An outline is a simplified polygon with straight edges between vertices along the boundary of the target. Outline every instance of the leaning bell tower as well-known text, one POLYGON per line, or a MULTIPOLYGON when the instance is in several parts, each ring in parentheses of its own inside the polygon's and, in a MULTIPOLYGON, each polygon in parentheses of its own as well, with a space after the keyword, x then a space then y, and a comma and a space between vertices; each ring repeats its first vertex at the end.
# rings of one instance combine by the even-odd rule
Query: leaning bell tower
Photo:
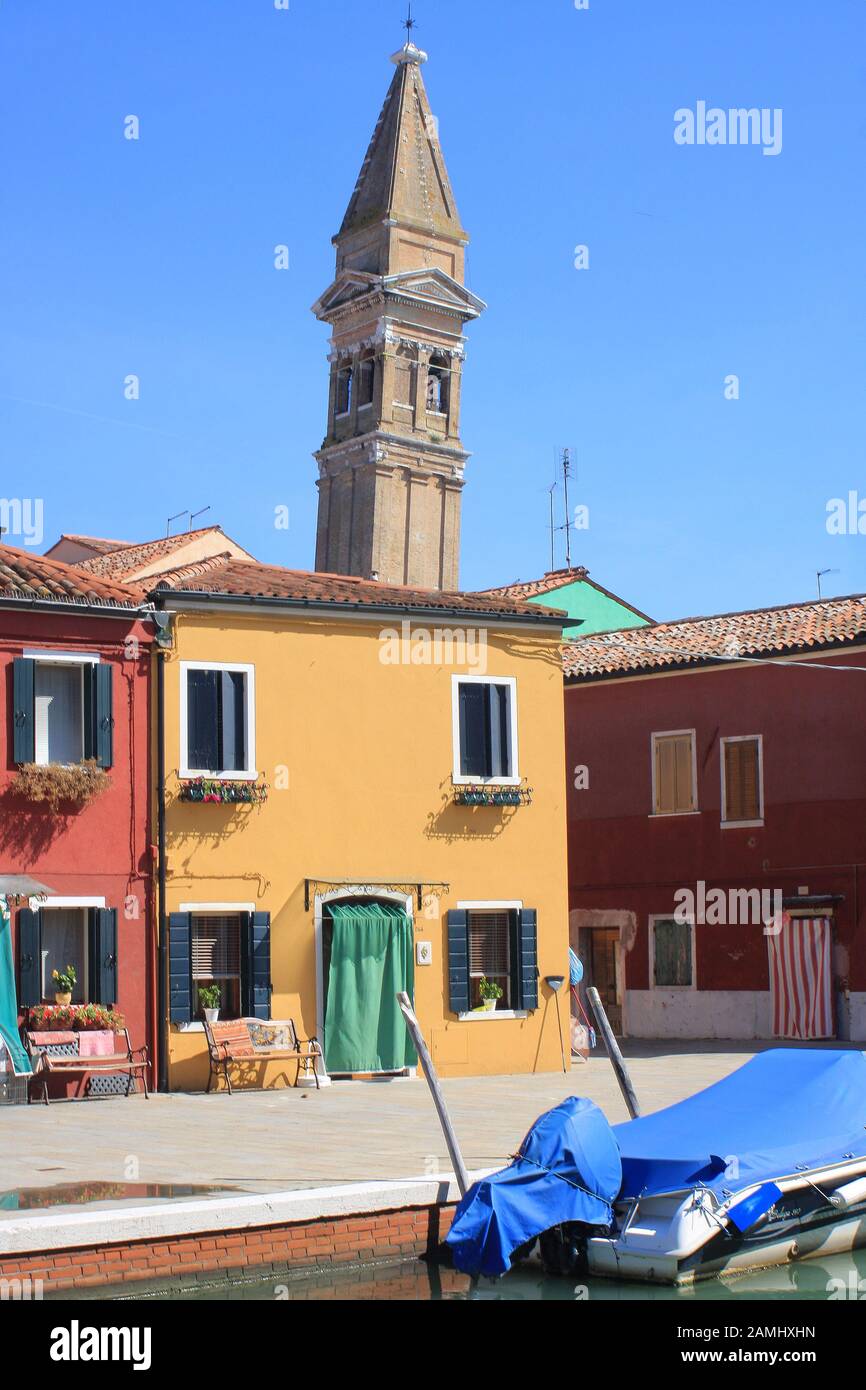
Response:
POLYGON ((465 325, 486 307, 464 285, 466 235, 460 221, 421 72, 427 56, 410 41, 391 58, 396 68, 339 233, 334 237, 337 274, 312 311, 332 328, 327 431, 318 453, 319 487, 316 569, 417 587, 449 590, 458 588, 461 495, 467 458, 459 433, 465 325))

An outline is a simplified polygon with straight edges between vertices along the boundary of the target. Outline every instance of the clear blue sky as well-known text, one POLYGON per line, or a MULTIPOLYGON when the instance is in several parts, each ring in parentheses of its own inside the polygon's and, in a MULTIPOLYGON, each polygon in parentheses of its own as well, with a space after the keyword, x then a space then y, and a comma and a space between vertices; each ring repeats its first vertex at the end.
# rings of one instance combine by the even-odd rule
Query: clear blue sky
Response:
MULTIPOLYGON (((572 500, 590 506, 590 529, 575 536, 571 554, 601 582, 660 619, 812 597, 818 568, 827 594, 866 590, 866 536, 828 536, 826 501, 866 487, 864 464, 866 146, 866 22, 862 0, 661 0, 595 0, 582 12, 569 0, 416 0, 417 41, 431 53, 424 74, 470 245, 469 282, 490 308, 470 329, 462 432, 472 455, 465 492, 461 582, 468 588, 534 576, 549 567, 548 492, 557 447, 571 445, 579 469, 572 500), (674 111, 697 104, 783 108, 783 152, 774 158, 755 147, 680 147, 673 141, 674 111), (590 270, 574 270, 574 245, 590 246, 590 270), (724 399, 726 375, 740 376, 740 400, 724 399)), ((137 539, 163 534, 168 514, 199 507, 262 560, 311 567, 316 505, 314 450, 325 432, 327 331, 308 310, 334 273, 330 237, 338 228, 392 72, 387 56, 401 43, 405 0, 292 0, 288 13, 260 0, 2 0, 0 7, 0 304, 0 493, 45 498, 45 547, 63 530, 137 539), (273 269, 274 244, 290 246, 291 270, 273 269), (127 373, 141 377, 140 401, 123 399, 127 373), (291 508, 290 531, 273 528, 274 507, 291 508), (140 140, 122 138, 126 115, 140 117, 140 140)))

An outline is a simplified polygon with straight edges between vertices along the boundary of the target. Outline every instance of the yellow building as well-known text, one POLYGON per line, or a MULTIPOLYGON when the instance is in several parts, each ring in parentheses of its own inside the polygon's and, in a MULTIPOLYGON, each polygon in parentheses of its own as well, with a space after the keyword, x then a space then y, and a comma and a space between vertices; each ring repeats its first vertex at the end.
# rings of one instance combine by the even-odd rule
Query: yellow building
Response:
MULTIPOLYGON (((301 1035, 320 1037, 331 1074, 415 1071, 415 1060, 395 1008, 395 985, 408 988, 437 1067, 445 1075, 547 1071, 561 1066, 560 1025, 568 1047, 568 990, 556 994, 544 980, 568 971, 563 708, 559 618, 538 606, 499 598, 388 587, 374 581, 269 568, 227 557, 165 577, 153 597, 168 616, 161 654, 162 770, 164 897, 161 907, 169 1082, 173 1089, 204 1088, 209 1070, 197 990, 213 982, 219 986, 221 1017, 293 1018, 301 1035), (482 976, 498 995, 493 1009, 483 1007, 482 976)), ((258 1085, 294 1082, 294 1068, 274 1061, 253 1068, 258 1085)))

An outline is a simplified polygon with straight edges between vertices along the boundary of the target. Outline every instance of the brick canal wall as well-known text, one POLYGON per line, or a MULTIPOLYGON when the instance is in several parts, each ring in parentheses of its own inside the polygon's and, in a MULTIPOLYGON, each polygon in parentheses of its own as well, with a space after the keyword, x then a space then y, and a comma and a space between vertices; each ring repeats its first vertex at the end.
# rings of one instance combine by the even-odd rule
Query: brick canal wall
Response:
POLYGON ((431 1255, 449 1231, 454 1206, 435 1205, 416 1208, 376 1212, 359 1215, 245 1228, 240 1230, 200 1231, 157 1239, 0 1255, 0 1280, 41 1280, 46 1292, 185 1277, 195 1279, 210 1274, 225 1277, 232 1271, 249 1276, 261 1270, 266 1278, 270 1267, 304 1270, 327 1270, 368 1261, 399 1260, 431 1255))

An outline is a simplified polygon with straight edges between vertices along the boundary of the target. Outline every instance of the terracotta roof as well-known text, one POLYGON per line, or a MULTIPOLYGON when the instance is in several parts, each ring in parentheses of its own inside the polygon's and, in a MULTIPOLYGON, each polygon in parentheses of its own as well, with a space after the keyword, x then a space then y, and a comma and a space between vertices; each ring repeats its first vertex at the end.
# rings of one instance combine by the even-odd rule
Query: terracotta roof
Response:
POLYGON ((140 592, 133 586, 82 574, 81 568, 7 545, 0 545, 0 599, 35 599, 41 601, 86 605, 136 607, 140 601, 140 592))
POLYGON ((103 554, 122 549, 134 544, 126 541, 114 540, 98 537, 87 536, 70 533, 63 533, 56 544, 65 540, 85 545, 99 554, 103 554))
POLYGON ((527 581, 516 581, 510 584, 488 589, 483 592, 492 595, 509 596, 516 599, 528 599, 556 591, 574 582, 584 582, 640 617, 652 621, 649 616, 626 601, 605 588, 592 579, 587 568, 582 565, 548 572, 541 578, 527 581))
POLYGON ((866 594, 843 597, 651 625, 641 628, 594 635, 563 645, 563 660, 566 679, 589 681, 631 674, 712 665, 722 658, 779 656, 841 646, 866 639, 866 594))
POLYGON ((392 585, 350 576, 295 570, 229 559, 217 566, 215 558, 157 576, 150 593, 163 596, 168 592, 219 597, 261 599, 303 604, 326 604, 345 607, 392 608, 396 610, 438 610, 443 612, 480 614, 548 621, 562 615, 558 611, 509 599, 497 599, 484 594, 467 592, 454 593, 392 585))
POLYGON ((192 538, 210 533, 221 533, 221 526, 209 526, 142 543, 123 544, 120 549, 103 553, 77 564, 77 568, 89 573, 120 578, 161 557, 170 555, 187 544, 192 538))

